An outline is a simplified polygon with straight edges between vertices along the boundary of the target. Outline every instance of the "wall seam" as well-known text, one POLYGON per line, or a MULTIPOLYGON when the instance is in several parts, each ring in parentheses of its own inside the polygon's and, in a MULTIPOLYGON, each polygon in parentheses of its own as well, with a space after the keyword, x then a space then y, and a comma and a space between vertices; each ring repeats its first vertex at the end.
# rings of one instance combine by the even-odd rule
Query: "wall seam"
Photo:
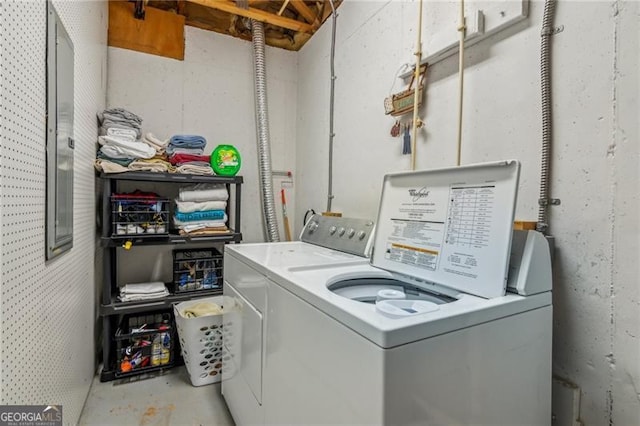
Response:
POLYGON ((609 328, 610 349, 609 353, 606 357, 609 365, 609 376, 607 394, 607 407, 608 425, 614 426, 614 404, 613 393, 614 375, 616 367, 615 354, 615 329, 616 325, 615 316, 615 259, 616 251, 615 242, 616 222, 615 208, 617 196, 617 185, 615 161, 615 154, 617 143, 617 127, 618 123, 617 108, 618 48, 619 14, 619 0, 615 0, 612 4, 613 21, 612 72, 612 139, 607 151, 607 156, 610 160, 610 174, 609 172, 611 194, 609 211, 610 227, 610 255, 609 288, 609 300, 610 330, 609 328))

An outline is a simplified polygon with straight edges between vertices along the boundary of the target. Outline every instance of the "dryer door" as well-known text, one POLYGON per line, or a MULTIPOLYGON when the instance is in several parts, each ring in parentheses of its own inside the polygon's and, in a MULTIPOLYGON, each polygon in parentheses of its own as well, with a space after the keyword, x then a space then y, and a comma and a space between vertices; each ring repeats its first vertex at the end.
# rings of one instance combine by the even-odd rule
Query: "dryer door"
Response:
POLYGON ((236 304, 236 321, 229 325, 231 333, 240 344, 226 348, 233 360, 236 374, 240 374, 250 389, 257 402, 262 405, 262 376, 263 340, 263 315, 236 290, 232 285, 225 281, 224 295, 235 298, 236 304))

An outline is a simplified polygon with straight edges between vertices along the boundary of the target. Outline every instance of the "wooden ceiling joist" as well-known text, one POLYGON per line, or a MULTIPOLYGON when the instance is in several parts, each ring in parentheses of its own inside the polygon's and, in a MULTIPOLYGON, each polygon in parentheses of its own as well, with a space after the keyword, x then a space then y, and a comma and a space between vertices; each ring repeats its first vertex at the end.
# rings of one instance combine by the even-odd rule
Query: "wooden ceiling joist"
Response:
POLYGON ((303 18, 316 29, 319 27, 319 22, 316 15, 311 10, 304 2, 303 0, 290 0, 290 3, 303 18))
POLYGON ((298 32, 313 33, 315 30, 313 26, 306 23, 267 12, 260 9, 250 7, 247 9, 240 8, 233 2, 226 0, 190 0, 191 3, 194 3, 214 9, 256 20, 265 23, 284 28, 298 32))
MULTIPOLYGON (((265 23, 265 41, 267 45, 294 51, 299 50, 312 36, 331 14, 332 10, 328 0, 180 0, 144 0, 147 10, 167 12, 184 18, 183 24, 251 41, 251 31, 245 25, 244 18, 254 19, 265 23)), ((115 28, 119 26, 121 20, 131 21, 128 15, 109 20, 113 39, 116 40, 115 28)), ((121 7, 134 7, 134 0, 110 0, 109 3, 119 3, 121 7)), ((145 21, 135 20, 133 24, 146 27, 145 21)), ((333 0, 336 9, 344 0, 333 0)), ((137 35, 131 42, 140 44, 137 35)), ((153 40, 154 46, 158 42, 153 40)))

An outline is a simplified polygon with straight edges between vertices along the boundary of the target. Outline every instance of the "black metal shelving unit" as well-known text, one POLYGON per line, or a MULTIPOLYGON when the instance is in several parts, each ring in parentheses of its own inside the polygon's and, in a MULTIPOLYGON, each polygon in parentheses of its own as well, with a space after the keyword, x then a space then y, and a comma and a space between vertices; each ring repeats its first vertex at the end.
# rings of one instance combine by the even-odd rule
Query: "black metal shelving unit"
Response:
POLYGON ((102 194, 101 219, 101 244, 105 249, 103 264, 103 281, 102 300, 99 311, 103 327, 102 346, 103 367, 100 378, 103 382, 166 369, 172 366, 147 368, 139 372, 118 373, 115 360, 114 335, 122 315, 172 309, 173 304, 188 300, 221 294, 222 289, 202 290, 170 295, 163 299, 129 302, 117 301, 118 287, 117 278, 117 250, 123 250, 123 246, 128 243, 134 246, 173 245, 177 246, 190 243, 238 243, 242 241, 241 226, 241 186, 243 182, 242 176, 227 177, 219 176, 205 176, 164 173, 138 172, 127 172, 115 174, 99 174, 102 194), (111 194, 118 192, 119 184, 126 181, 133 182, 148 182, 179 185, 202 183, 212 183, 225 185, 229 194, 226 212, 229 218, 230 232, 225 234, 206 236, 185 236, 171 233, 167 234, 126 236, 113 235, 110 202, 111 194), (230 215, 230 204, 234 203, 234 215, 230 215))

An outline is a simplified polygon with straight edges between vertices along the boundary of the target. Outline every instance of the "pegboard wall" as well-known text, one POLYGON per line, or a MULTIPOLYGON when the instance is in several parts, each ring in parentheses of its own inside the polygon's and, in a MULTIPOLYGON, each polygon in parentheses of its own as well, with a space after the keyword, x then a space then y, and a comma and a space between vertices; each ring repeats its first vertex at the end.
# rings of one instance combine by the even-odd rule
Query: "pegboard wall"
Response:
POLYGON ((9 0, 0 2, 1 51, 0 80, 0 123, 1 127, 0 162, 2 248, 1 253, 1 371, 0 404, 63 404, 64 424, 76 424, 95 373, 94 339, 95 301, 94 259, 95 255, 95 195, 93 162, 97 132, 96 113, 105 106, 107 7, 104 1, 58 1, 54 4, 74 45, 75 89, 74 230, 73 249, 49 262, 45 262, 46 120, 46 1, 9 0))

